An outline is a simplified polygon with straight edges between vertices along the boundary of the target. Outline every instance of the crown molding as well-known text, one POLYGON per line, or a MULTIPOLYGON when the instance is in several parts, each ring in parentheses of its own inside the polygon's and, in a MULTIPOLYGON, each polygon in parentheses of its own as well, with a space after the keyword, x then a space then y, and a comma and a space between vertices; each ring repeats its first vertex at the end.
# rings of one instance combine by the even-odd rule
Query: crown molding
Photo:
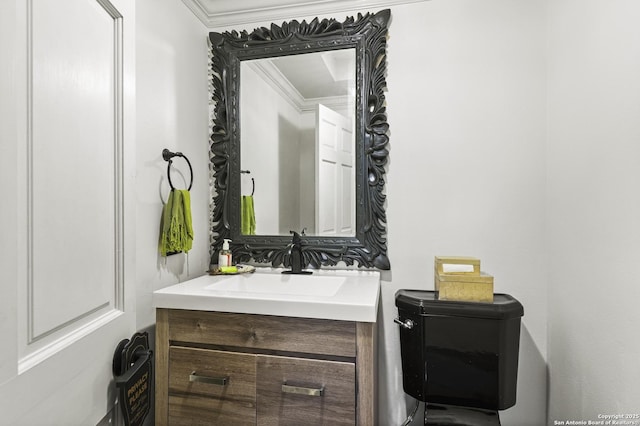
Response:
POLYGON ((264 1, 263 6, 243 9, 239 8, 234 9, 239 2, 235 0, 181 0, 207 28, 214 29, 270 21, 276 21, 296 19, 307 16, 315 16, 360 10, 364 12, 379 8, 386 8, 397 5, 423 2, 429 0, 320 0, 301 2, 291 2, 287 0, 272 0, 264 1), (233 4, 234 7, 227 7, 225 11, 216 12, 214 8, 216 4, 224 5, 217 10, 225 9, 225 5, 233 4))

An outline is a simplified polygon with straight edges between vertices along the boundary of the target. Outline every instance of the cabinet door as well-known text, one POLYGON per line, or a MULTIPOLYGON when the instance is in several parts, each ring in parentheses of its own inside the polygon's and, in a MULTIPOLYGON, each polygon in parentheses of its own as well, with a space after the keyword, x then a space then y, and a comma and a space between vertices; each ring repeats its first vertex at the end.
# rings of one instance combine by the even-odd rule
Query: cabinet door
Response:
POLYGON ((322 361, 318 360, 272 356, 264 355, 257 358, 257 426, 276 425, 282 426, 317 425, 355 425, 355 364, 346 362, 322 361))
POLYGON ((169 425, 255 425, 256 420, 255 407, 255 382, 256 376, 255 355, 193 348, 171 347, 169 358, 170 369, 169 384, 169 425))

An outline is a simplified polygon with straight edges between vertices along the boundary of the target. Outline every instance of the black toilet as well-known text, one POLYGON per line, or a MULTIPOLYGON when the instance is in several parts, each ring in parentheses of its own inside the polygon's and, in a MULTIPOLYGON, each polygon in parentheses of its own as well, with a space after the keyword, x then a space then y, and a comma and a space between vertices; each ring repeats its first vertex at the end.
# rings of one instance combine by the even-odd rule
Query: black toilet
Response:
POLYGON ((494 303, 484 303, 437 300, 437 293, 433 291, 399 290, 395 297, 399 315, 395 321, 400 325, 400 336, 404 392, 425 403, 425 425, 458 425, 479 426, 500 425, 498 410, 503 410, 515 406, 521 317, 524 312, 521 303, 507 294, 494 294, 494 303))

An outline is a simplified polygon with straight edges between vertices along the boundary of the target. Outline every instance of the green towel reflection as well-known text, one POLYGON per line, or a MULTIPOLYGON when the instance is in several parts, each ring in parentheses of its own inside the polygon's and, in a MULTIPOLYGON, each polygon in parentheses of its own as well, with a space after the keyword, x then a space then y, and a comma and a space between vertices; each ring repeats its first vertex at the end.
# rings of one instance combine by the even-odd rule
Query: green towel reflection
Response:
POLYGON ((162 256, 173 253, 182 251, 187 252, 192 248, 193 235, 191 209, 190 202, 190 194, 188 190, 174 190, 170 193, 169 198, 163 209, 162 222, 162 228, 160 242, 160 252, 162 256))
POLYGON ((253 196, 242 196, 241 205, 241 228, 242 234, 247 235, 255 235, 256 227, 254 204, 253 196))

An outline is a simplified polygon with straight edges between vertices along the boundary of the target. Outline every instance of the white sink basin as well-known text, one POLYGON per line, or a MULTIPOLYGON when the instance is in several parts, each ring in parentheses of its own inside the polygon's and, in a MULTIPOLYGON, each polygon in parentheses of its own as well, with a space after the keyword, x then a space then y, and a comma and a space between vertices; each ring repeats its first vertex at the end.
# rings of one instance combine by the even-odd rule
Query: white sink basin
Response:
POLYGON ((205 287, 205 290, 253 294, 287 295, 308 296, 318 296, 325 297, 334 296, 345 282, 347 278, 343 277, 320 275, 299 275, 285 274, 260 273, 256 274, 250 274, 236 275, 209 285, 205 287))
POLYGON ((259 268, 252 274, 212 276, 206 275, 153 292, 153 306, 159 308, 198 310, 327 319, 364 322, 375 322, 377 317, 380 283, 380 276, 377 271, 337 270, 317 270, 311 275, 293 275, 281 274, 282 269, 266 268, 259 268))

